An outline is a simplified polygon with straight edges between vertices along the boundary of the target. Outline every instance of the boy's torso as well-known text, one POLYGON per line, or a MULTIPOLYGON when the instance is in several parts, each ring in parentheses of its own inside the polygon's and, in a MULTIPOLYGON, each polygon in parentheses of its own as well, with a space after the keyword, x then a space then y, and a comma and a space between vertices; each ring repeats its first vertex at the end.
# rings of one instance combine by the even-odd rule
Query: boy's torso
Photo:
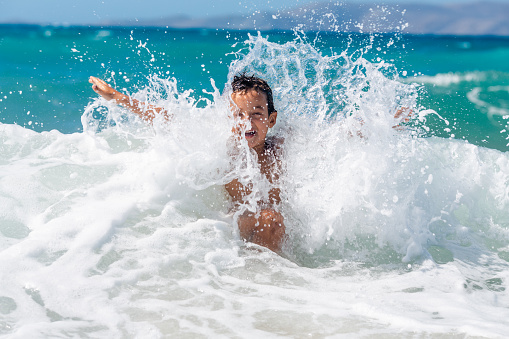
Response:
MULTIPOLYGON (((258 163, 260 166, 260 171, 267 179, 270 183, 271 187, 268 193, 268 201, 263 201, 264 203, 268 203, 271 205, 280 203, 280 189, 276 186, 281 169, 281 147, 283 142, 282 139, 276 138, 267 138, 265 144, 264 151, 258 154, 258 163)), ((236 178, 224 186, 232 198, 233 202, 237 204, 245 202, 245 198, 252 193, 252 184, 244 185, 236 178)))

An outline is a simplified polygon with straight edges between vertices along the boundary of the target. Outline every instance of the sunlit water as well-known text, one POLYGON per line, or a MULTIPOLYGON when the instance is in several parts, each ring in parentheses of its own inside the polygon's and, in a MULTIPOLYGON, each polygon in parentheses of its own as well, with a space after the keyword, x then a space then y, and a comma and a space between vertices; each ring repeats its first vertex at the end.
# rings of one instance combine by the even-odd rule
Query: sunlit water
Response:
MULTIPOLYGON (((404 77, 391 60, 367 58, 377 41, 364 35, 345 41, 334 51, 325 51, 300 33, 289 33, 285 41, 273 42, 264 35, 243 36, 249 41, 236 43, 223 66, 228 73, 226 81, 210 76, 205 94, 181 85, 176 74, 150 73, 145 85, 127 89, 135 97, 167 108, 174 116, 169 122, 159 119, 150 127, 123 109, 96 97, 83 83, 91 102, 82 109, 80 132, 49 130, 39 126, 55 122, 32 106, 29 123, 0 123, 0 334, 14 338, 61 337, 298 337, 502 337, 509 332, 509 158, 502 140, 491 148, 484 148, 474 129, 432 106, 428 93, 456 84, 479 81, 491 73, 462 72, 404 77), (224 184, 235 177, 256 179, 259 174, 254 157, 243 143, 232 158, 231 127, 228 84, 235 74, 245 71, 265 78, 273 88, 279 121, 271 133, 284 139, 281 211, 286 221, 287 238, 282 256, 240 240, 224 184), (403 123, 393 115, 402 106, 412 111, 410 122, 403 123), (436 85, 425 90, 421 83, 436 85)), ((498 74, 499 87, 479 85, 464 96, 491 120, 504 141, 506 73, 498 74), (487 93, 500 93, 496 99, 487 93)), ((389 53, 400 37, 383 37, 381 44, 389 53)), ((74 94, 51 93, 55 99, 72 101, 74 94)), ((5 106, 13 95, 3 88, 5 106)), ((144 54, 147 45, 133 50, 144 54)))

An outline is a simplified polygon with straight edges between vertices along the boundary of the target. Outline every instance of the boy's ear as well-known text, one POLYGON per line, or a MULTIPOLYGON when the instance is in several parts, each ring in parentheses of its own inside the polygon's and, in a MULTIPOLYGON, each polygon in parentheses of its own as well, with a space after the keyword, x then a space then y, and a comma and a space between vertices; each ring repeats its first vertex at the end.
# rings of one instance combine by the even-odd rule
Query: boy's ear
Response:
POLYGON ((268 124, 269 128, 271 128, 276 124, 277 118, 277 111, 275 111, 271 113, 268 119, 268 124))

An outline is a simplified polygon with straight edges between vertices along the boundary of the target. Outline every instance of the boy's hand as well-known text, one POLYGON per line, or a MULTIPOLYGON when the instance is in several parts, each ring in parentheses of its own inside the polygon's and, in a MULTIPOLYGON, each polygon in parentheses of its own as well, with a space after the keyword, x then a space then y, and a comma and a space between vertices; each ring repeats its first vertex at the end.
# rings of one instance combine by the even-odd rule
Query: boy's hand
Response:
POLYGON ((402 122, 409 122, 413 112, 410 108, 406 107, 402 107, 398 109, 399 110, 395 113, 394 118, 397 119, 402 118, 401 121, 402 122))
POLYGON ((402 130, 403 128, 404 127, 400 125, 407 122, 409 122, 413 114, 413 110, 407 107, 402 107, 395 113, 394 118, 400 120, 399 124, 398 124, 392 127, 396 129, 397 130, 402 130))
POLYGON ((89 81, 92 85, 92 89, 97 93, 107 100, 115 100, 117 104, 121 105, 139 115, 144 120, 151 123, 156 115, 159 114, 163 115, 166 120, 169 120, 171 116, 164 108, 155 106, 139 101, 119 92, 113 88, 104 81, 90 75, 89 81))
POLYGON ((124 95, 114 89, 104 81, 95 77, 91 76, 90 75, 89 81, 92 85, 92 89, 97 93, 107 100, 118 100, 122 99, 124 95))

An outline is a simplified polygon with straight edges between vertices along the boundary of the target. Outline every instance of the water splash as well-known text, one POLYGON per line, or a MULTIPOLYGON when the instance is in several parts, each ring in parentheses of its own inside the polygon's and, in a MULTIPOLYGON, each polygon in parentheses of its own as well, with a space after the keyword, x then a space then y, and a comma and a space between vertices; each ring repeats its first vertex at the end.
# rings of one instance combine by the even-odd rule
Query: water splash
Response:
POLYGON ((85 133, 63 134, 57 131, 39 133, 14 125, 0 124, 1 200, 5 207, 0 216, 2 283, 0 333, 13 336, 60 336, 75 333, 80 336, 177 336, 209 333, 225 336, 259 335, 261 331, 292 336, 313 333, 333 336, 340 333, 413 336, 416 332, 449 336, 458 334, 500 336, 506 333, 507 299, 509 168, 508 154, 447 138, 423 137, 432 112, 419 106, 419 86, 400 80, 393 65, 365 57, 365 48, 346 47, 335 54, 324 51, 300 35, 287 43, 274 43, 261 36, 252 36, 238 54, 238 60, 231 65, 229 78, 243 69, 267 79, 274 89, 280 120, 272 133, 285 138, 282 204, 291 245, 284 257, 241 242, 235 230, 228 197, 221 186, 233 177, 257 178, 256 163, 241 141, 238 156, 231 158, 231 125, 228 91, 204 93, 179 90, 175 78, 151 77, 148 85, 131 93, 137 98, 170 108, 174 115, 168 124, 162 119, 150 127, 122 108, 99 101, 92 103, 83 117, 85 133), (396 129, 395 110, 402 105, 415 111, 411 121, 396 129), (473 326, 464 328, 465 319, 473 326))
MULTIPOLYGON (((228 81, 222 95, 213 84, 214 91, 195 99, 192 91, 178 91, 175 79, 150 78, 149 86, 133 94, 135 98, 168 108, 174 114, 170 123, 158 121, 151 132, 123 109, 94 102, 84 115, 83 120, 89 131, 116 130, 138 136, 153 133, 149 148, 176 154, 166 156, 175 166, 175 180, 197 192, 220 186, 237 177, 252 183, 254 192, 263 192, 267 183, 259 178, 259 169, 246 144, 241 142, 236 157, 231 157, 231 130, 233 122, 229 112, 229 83, 236 74, 244 72, 265 78, 273 89, 278 122, 270 133, 284 139, 284 172, 282 176, 282 211, 286 219, 290 245, 285 255, 304 265, 319 266, 338 259, 360 261, 370 265, 406 263, 451 251, 446 247, 456 244, 480 244, 475 238, 481 236, 483 243, 492 238, 474 226, 466 226, 462 214, 465 208, 481 214, 483 221, 504 234, 505 208, 508 202, 505 193, 482 185, 488 178, 504 176, 501 167, 493 168, 482 156, 505 162, 505 156, 454 141, 422 137, 430 134, 426 119, 432 114, 445 129, 450 123, 435 112, 419 105, 420 85, 401 80, 395 66, 385 61, 371 62, 364 56, 375 41, 371 38, 366 46, 354 50, 348 44, 343 52, 324 54, 301 33, 296 32, 294 40, 284 43, 275 43, 260 35, 250 35, 229 68, 228 81), (395 117, 395 113, 402 107, 411 114, 409 122, 395 117), (486 196, 493 204, 480 206, 474 202, 478 196, 486 196), (484 214, 485 209, 497 206, 492 214, 484 214), (476 173, 470 171, 474 165, 479 169, 476 173)), ((259 196, 254 194, 247 207, 253 209, 259 196)), ((230 208, 225 197, 223 211, 230 208)))

